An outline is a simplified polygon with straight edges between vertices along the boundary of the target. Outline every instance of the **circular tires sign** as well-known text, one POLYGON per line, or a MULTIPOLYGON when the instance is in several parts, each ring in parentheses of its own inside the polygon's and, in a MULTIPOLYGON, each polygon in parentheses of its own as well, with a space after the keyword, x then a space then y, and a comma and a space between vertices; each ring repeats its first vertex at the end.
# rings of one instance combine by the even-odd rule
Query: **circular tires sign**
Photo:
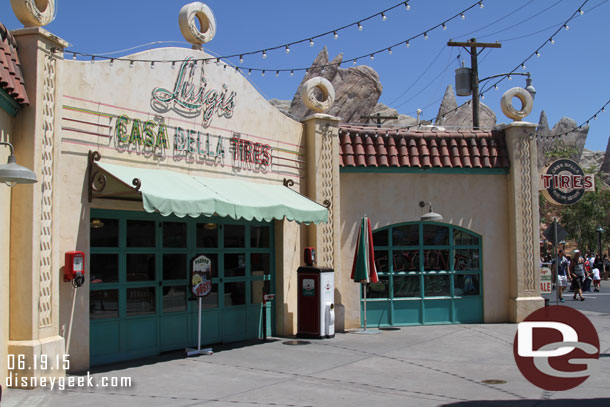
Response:
POLYGON ((583 196, 586 191, 594 191, 594 175, 590 174, 585 174, 581 167, 575 162, 568 159, 559 159, 548 166, 541 176, 543 194, 547 200, 556 205, 569 205, 578 202, 583 196))

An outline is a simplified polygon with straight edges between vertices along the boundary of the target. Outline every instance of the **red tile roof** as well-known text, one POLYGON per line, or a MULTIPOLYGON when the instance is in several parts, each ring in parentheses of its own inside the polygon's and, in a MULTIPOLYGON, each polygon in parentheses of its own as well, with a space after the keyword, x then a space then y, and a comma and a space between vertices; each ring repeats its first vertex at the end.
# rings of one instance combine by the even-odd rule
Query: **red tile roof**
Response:
POLYGON ((29 100, 25 88, 21 67, 17 51, 17 45, 15 39, 2 23, 0 23, 0 88, 4 90, 18 103, 24 105, 29 105, 29 100))
POLYGON ((341 125, 339 130, 340 146, 340 167, 404 167, 429 168, 509 168, 509 161, 503 132, 494 130, 488 131, 476 130, 449 130, 420 128, 404 129, 382 128, 348 125, 341 125))

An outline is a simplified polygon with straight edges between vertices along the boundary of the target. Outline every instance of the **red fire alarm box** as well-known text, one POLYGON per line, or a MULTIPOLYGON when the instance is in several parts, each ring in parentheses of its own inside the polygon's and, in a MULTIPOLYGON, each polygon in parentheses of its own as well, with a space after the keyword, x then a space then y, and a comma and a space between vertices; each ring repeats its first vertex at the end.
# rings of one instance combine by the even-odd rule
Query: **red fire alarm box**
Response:
POLYGON ((81 285, 84 281, 85 267, 84 260, 85 256, 83 251, 71 251, 65 253, 64 280, 66 282, 74 280, 80 280, 81 285))

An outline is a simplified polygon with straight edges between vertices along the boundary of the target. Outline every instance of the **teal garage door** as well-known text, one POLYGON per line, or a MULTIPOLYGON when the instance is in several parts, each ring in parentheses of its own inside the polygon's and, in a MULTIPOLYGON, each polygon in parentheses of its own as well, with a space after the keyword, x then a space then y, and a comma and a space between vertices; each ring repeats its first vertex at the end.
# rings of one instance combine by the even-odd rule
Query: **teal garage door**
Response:
MULTIPOLYGON (((389 326, 432 324, 478 323, 483 321, 482 265, 481 254, 481 236, 462 228, 446 224, 429 222, 412 222, 388 226, 374 231, 373 236, 376 263, 379 279, 378 283, 368 285, 367 294, 367 321, 370 326, 389 326)), ((361 313, 364 308, 361 298, 361 313)))
MULTIPOLYGON (((238 341, 262 337, 262 291, 274 292, 273 275, 273 229, 271 223, 257 222, 242 223, 218 218, 197 219, 170 217, 138 212, 99 210, 91 209, 90 250, 90 346, 91 364, 96 365, 154 355, 167 351, 196 346, 198 309, 196 300, 191 297, 189 290, 190 261, 197 255, 204 254, 212 261, 212 293, 203 299, 202 328, 202 344, 238 341)), ((271 301, 266 308, 269 336, 274 322, 271 301)))

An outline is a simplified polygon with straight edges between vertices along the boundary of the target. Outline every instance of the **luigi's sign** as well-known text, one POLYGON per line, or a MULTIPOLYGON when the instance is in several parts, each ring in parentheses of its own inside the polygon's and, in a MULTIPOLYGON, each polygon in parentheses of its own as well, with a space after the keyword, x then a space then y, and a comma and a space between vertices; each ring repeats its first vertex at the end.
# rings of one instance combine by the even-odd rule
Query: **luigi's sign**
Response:
POLYGON ((583 196, 586 191, 595 191, 594 179, 594 175, 590 174, 585 174, 581 167, 574 161, 567 159, 559 159, 552 163, 543 170, 540 180, 540 188, 543 194, 548 201, 555 205, 569 205, 578 202, 583 196))

